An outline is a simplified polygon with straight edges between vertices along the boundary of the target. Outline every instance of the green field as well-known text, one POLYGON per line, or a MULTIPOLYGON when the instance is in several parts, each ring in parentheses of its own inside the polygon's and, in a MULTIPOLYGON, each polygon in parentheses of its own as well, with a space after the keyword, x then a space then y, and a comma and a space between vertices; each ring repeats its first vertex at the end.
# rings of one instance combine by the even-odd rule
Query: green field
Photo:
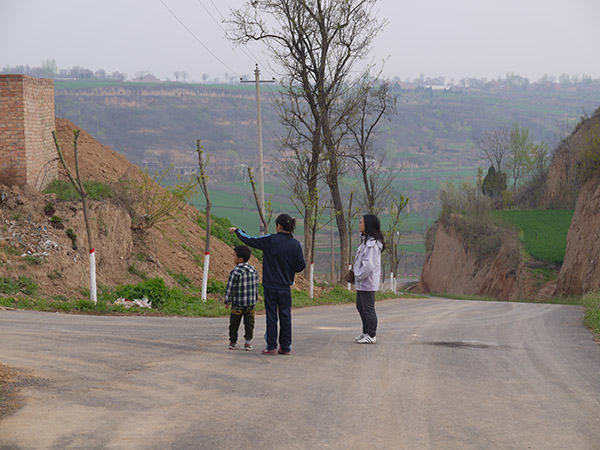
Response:
POLYGON ((530 210, 526 211, 499 211, 494 214, 521 229, 521 239, 524 244, 527 251, 532 257, 538 260, 550 262, 556 264, 562 264, 564 258, 566 247, 568 230, 572 219, 573 214, 573 210, 530 210))
MULTIPOLYGON (((248 184, 238 183, 227 183, 217 187, 210 187, 210 191, 213 215, 227 218, 236 226, 243 229, 251 235, 257 235, 259 231, 259 220, 251 190, 248 184)), ((302 236, 304 232, 302 219, 290 200, 286 201, 287 197, 282 187, 278 185, 267 183, 265 187, 265 195, 267 199, 272 195, 278 195, 272 200, 273 216, 269 229, 270 233, 274 231, 274 220, 277 215, 283 212, 290 214, 297 218, 296 236, 302 236)), ((430 224, 431 220, 417 213, 406 214, 403 222, 402 233, 420 233, 430 224)), ((402 248, 405 252, 414 253, 424 253, 424 248, 422 244, 402 244, 402 248)), ((199 193, 190 200, 191 204, 201 211, 205 210, 205 198, 199 193)), ((381 215, 382 228, 385 230, 389 223, 389 215, 381 215)), ((325 226, 319 234, 329 233, 329 226, 325 226)), ((353 224, 354 231, 356 231, 358 220, 353 224)))
POLYGON ((423 254, 426 252, 424 243, 420 243, 418 244, 400 244, 400 247, 403 252, 410 253, 418 253, 423 254))

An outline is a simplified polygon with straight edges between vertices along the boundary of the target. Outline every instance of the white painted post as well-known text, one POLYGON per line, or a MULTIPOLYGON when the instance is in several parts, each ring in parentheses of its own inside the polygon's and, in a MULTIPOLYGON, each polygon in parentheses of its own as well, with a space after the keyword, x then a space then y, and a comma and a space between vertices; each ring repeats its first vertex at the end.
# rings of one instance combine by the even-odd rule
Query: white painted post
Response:
POLYGON ((390 272, 390 287, 391 291, 395 293, 395 284, 394 273, 392 272, 390 272))
POLYGON ((311 262, 309 270, 309 296, 311 299, 314 298, 314 262, 311 262))
POLYGON ((95 251, 93 247, 90 251, 90 297, 92 302, 93 301, 95 305, 97 302, 96 275, 95 251))
MULTIPOLYGON (((347 290, 351 291, 352 290, 352 286, 350 282, 348 282, 347 285, 347 290)), ((352 264, 349 263, 348 267, 348 271, 350 271, 352 268, 352 264)))
POLYGON ((206 252, 205 254, 203 268, 202 288, 201 297, 202 301, 206 301, 207 299, 207 284, 208 280, 209 268, 210 253, 206 252))

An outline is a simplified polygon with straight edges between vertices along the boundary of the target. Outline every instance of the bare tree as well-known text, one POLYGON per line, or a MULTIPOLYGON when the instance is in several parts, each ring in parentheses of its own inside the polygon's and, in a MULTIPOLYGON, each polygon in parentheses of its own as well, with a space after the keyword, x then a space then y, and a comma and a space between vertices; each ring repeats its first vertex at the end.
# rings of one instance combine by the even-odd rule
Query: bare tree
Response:
MULTIPOLYGON (((321 177, 317 163, 319 156, 318 152, 301 149, 302 142, 297 142, 289 135, 282 143, 280 164, 285 175, 284 180, 292 195, 291 200, 303 219, 304 225, 304 249, 305 257, 309 264, 314 261, 314 238, 319 220, 319 206, 322 195, 322 185, 319 181, 321 177)), ((301 131, 298 124, 292 124, 294 116, 289 116, 287 120, 289 124, 288 128, 292 134, 300 135, 301 131)), ((307 276, 310 269, 309 265, 304 272, 307 276)))
POLYGON ((502 171, 502 162, 509 152, 510 146, 510 134, 506 126, 503 126, 486 132, 479 138, 475 140, 477 147, 484 153, 484 158, 488 160, 491 166, 493 166, 496 171, 502 171))
POLYGON ((73 177, 66 163, 61 149, 59 144, 56 131, 53 131, 52 134, 57 152, 61 163, 71 183, 75 190, 81 198, 87 237, 88 237, 88 246, 90 258, 90 298, 95 304, 97 301, 96 276, 95 263, 95 251, 88 212, 87 201, 87 196, 80 173, 79 167, 78 148, 77 142, 81 131, 76 128, 73 132, 74 138, 73 142, 74 146, 74 160, 75 164, 76 180, 73 177))
POLYGON ((530 155, 527 161, 529 174, 533 177, 541 177, 545 172, 548 166, 550 159, 550 154, 548 145, 543 141, 538 144, 533 144, 530 150, 530 155))
POLYGON ((210 157, 208 155, 204 156, 203 148, 200 143, 201 142, 198 138, 196 151, 198 155, 199 173, 196 177, 196 180, 206 200, 205 215, 206 223, 205 254, 203 268, 202 288, 201 297, 204 302, 207 298, 207 286, 209 270, 210 256, 211 217, 211 208, 212 204, 210 199, 210 195, 207 184, 208 178, 206 171, 210 157))
POLYGON ((513 192, 516 192, 518 180, 522 177, 523 173, 528 167, 528 162, 533 145, 533 141, 529 135, 529 130, 515 123, 510 133, 509 148, 508 154, 509 158, 509 169, 513 179, 513 192))
POLYGON ((396 112, 396 96, 389 93, 390 82, 380 82, 376 79, 369 79, 362 88, 361 97, 358 107, 353 115, 348 117, 347 121, 350 134, 352 138, 353 149, 345 155, 357 165, 361 178, 360 189, 363 195, 363 201, 367 211, 372 214, 379 214, 388 205, 391 198, 391 186, 400 170, 391 170, 385 166, 383 156, 377 157, 377 153, 372 147, 372 141, 378 125, 383 118, 388 118, 396 112))
POLYGON ((145 169, 142 176, 137 180, 133 180, 131 185, 136 201, 135 205, 134 228, 142 230, 146 230, 171 220, 179 218, 186 205, 186 202, 196 191, 197 182, 193 181, 181 181, 165 189, 160 186, 167 177, 173 166, 170 166, 163 174, 156 173, 151 177, 147 168, 145 169))
POLYGON ((352 97, 348 94, 352 90, 351 73, 357 62, 366 56, 373 39, 382 28, 383 23, 375 18, 371 12, 377 0, 346 0, 342 2, 334 0, 272 0, 258 1, 250 0, 245 2, 243 7, 232 11, 229 36, 235 43, 244 44, 250 41, 262 41, 266 43, 275 63, 282 69, 284 79, 280 105, 302 126, 293 138, 305 137, 310 143, 311 154, 312 186, 307 186, 308 192, 314 192, 318 168, 322 161, 327 161, 327 172, 326 181, 331 193, 340 238, 341 266, 346 266, 348 259, 348 234, 341 195, 340 178, 343 166, 339 153, 345 125, 343 118, 352 107, 352 97), (300 116, 300 111, 306 111, 310 119, 303 122, 300 116))
POLYGON ((388 253, 390 260, 390 272, 392 273, 391 282, 392 290, 395 291, 394 282, 398 272, 399 261, 402 253, 399 247, 404 216, 403 212, 408 203, 409 199, 401 195, 393 197, 390 207, 390 222, 384 232, 386 247, 385 251, 388 253))
POLYGON ((249 178, 252 188, 256 205, 260 220, 265 231, 265 233, 267 232, 269 223, 270 223, 272 217, 272 213, 271 200, 265 201, 265 212, 267 213, 266 217, 263 213, 262 209, 260 208, 260 204, 256 187, 256 185, 251 167, 248 166, 247 169, 249 178))

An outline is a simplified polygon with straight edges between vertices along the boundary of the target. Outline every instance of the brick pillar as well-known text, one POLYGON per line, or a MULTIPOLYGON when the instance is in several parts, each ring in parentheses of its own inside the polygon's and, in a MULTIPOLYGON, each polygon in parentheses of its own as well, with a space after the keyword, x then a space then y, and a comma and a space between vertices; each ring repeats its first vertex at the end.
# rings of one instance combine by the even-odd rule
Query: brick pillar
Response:
POLYGON ((25 75, 0 75, 0 183, 8 185, 29 185, 41 191, 51 181, 57 178, 58 170, 54 145, 51 132, 55 129, 54 112, 54 91, 53 80, 35 78, 25 75))

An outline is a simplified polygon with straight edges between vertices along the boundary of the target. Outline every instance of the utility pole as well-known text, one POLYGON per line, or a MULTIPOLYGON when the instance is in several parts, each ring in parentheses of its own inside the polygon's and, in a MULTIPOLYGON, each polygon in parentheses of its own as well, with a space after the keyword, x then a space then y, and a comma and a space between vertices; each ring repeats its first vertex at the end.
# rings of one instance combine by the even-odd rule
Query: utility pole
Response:
MULTIPOLYGON (((261 107, 260 102, 260 83, 271 83, 275 81, 274 79, 270 80, 260 80, 260 72, 258 68, 258 64, 256 64, 254 74, 255 74, 255 78, 257 105, 257 123, 258 145, 258 155, 257 162, 258 168, 257 172, 258 184, 258 198, 259 208, 262 217, 265 217, 264 184, 263 154, 262 133, 261 107)), ((266 224, 263 224, 259 217, 259 224, 260 234, 263 235, 267 234, 266 224)), ((253 81, 247 81, 240 79, 240 83, 247 83, 253 81)))

